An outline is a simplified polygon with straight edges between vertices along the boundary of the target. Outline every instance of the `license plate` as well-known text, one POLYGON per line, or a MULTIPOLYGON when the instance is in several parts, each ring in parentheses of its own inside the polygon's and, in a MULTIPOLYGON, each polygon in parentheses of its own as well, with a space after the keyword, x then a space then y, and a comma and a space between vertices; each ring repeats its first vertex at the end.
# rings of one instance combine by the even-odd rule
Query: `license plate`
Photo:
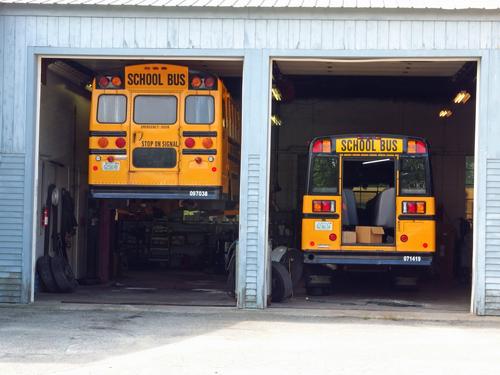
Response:
POLYGON ((315 230, 327 231, 331 231, 333 227, 331 222, 320 221, 316 221, 315 224, 315 230))
POLYGON ((116 162, 104 162, 103 165, 103 171, 119 171, 120 167, 120 163, 116 162))

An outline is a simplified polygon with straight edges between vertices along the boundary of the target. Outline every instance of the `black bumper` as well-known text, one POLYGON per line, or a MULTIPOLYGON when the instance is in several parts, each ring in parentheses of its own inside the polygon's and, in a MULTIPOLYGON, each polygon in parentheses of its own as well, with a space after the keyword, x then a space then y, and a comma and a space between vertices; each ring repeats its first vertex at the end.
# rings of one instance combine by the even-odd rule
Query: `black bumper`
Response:
POLYGON ((191 187, 177 186, 173 187, 169 186, 155 187, 133 186, 122 187, 118 186, 106 186, 90 185, 90 193, 93 198, 124 199, 180 199, 203 200, 217 200, 222 199, 222 188, 210 186, 191 187))
POLYGON ((311 264, 324 264, 347 265, 367 265, 422 266, 431 266, 433 258, 433 253, 383 253, 369 254, 365 253, 361 254, 354 254, 351 252, 341 252, 333 253, 304 251, 304 263, 311 264))

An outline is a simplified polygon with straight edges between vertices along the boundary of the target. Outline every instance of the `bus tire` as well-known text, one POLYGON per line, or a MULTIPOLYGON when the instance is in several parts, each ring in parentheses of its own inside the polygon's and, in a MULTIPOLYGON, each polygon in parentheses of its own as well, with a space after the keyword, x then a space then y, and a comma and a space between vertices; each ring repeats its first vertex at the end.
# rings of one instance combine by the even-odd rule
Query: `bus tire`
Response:
POLYGON ((284 265, 278 262, 272 262, 272 281, 271 298, 272 302, 281 302, 286 299, 291 297, 293 292, 293 287, 291 277, 289 273, 284 265))
POLYGON ((67 293, 71 292, 75 290, 78 284, 75 277, 70 265, 67 261, 63 256, 56 255, 50 259, 50 266, 55 282, 57 285, 59 292, 63 293, 67 293))
POLYGON ((50 264, 51 262, 51 257, 48 255, 44 255, 38 259, 36 264, 36 268, 41 280, 45 290, 48 292, 55 293, 59 291, 58 287, 55 281, 52 273, 50 264))

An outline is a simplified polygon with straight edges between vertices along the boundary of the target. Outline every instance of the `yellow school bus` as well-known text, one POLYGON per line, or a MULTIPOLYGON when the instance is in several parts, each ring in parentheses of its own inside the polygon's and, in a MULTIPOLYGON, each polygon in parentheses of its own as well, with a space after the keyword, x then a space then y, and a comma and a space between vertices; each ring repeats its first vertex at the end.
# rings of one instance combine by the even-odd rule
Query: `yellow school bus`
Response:
POLYGON ((432 183, 428 144, 423 138, 391 135, 341 135, 315 138, 310 145, 307 189, 303 201, 302 233, 301 246, 304 253, 304 262, 314 264, 357 265, 392 265, 430 266, 436 249, 435 235, 436 231, 435 200, 432 190, 432 183))
POLYGON ((191 70, 187 67, 167 64, 152 63, 148 64, 126 66, 121 74, 101 74, 93 80, 89 134, 89 182, 91 195, 96 198, 189 199, 218 200, 236 200, 239 192, 241 117, 236 105, 222 81, 213 74, 191 70))

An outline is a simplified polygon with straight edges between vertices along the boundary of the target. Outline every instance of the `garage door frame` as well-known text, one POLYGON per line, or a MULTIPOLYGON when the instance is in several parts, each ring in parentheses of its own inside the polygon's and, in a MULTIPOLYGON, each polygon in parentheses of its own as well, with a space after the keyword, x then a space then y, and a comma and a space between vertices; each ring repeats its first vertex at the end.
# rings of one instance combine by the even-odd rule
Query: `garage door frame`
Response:
POLYGON ((34 303, 37 227, 39 220, 37 211, 38 193, 39 129, 40 125, 41 73, 41 62, 43 58, 88 59, 133 59, 156 60, 160 59, 171 60, 192 60, 243 61, 244 67, 248 53, 241 49, 233 49, 229 50, 219 49, 97 49, 34 47, 27 47, 27 53, 26 128, 25 139, 26 145, 24 194, 25 204, 23 231, 22 281, 23 285, 21 296, 21 303, 34 303))
MULTIPOLYGON (((486 281, 485 277, 486 219, 485 207, 486 197, 486 167, 487 153, 486 147, 479 147, 479 145, 486 145, 488 117, 486 100, 482 99, 488 97, 488 78, 490 53, 486 50, 435 50, 431 51, 409 50, 403 51, 399 50, 353 51, 324 51, 268 50, 270 65, 275 61, 286 60, 312 61, 329 60, 372 60, 413 61, 417 60, 426 61, 473 61, 477 63, 476 101, 474 152, 474 200, 472 282, 470 312, 479 315, 485 314, 485 291, 486 281)), ((270 171, 268 171, 268 184, 270 180, 270 171)))

